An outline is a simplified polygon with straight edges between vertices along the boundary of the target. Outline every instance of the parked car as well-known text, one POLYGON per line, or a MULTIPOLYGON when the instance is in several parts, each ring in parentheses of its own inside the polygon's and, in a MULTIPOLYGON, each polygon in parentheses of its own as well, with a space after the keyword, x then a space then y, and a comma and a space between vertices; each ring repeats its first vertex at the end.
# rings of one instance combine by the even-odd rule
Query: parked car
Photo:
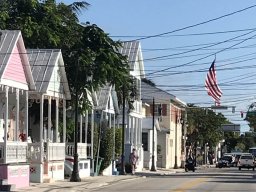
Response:
POLYGON ((238 165, 240 171, 242 169, 240 168, 245 168, 249 169, 252 168, 254 172, 255 168, 255 163, 254 156, 251 154, 247 154, 245 155, 241 155, 239 159, 237 167, 238 165))
POLYGON ((232 156, 224 156, 220 158, 217 163, 216 166, 217 167, 219 168, 228 167, 232 166, 233 158, 232 156))
POLYGON ((73 171, 74 157, 72 156, 67 156, 65 157, 64 166, 64 176, 67 177, 71 177, 73 171))

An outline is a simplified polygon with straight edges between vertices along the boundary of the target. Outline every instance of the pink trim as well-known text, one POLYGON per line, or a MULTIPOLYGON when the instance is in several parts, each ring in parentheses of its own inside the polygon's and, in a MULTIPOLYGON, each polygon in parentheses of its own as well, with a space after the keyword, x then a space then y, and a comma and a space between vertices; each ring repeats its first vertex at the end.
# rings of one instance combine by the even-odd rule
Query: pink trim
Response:
POLYGON ((21 54, 25 54, 23 53, 20 54, 18 49, 17 45, 16 45, 13 50, 13 52, 12 52, 6 68, 3 75, 3 79, 13 80, 14 81, 22 83, 27 84, 26 78, 22 62, 21 55, 21 54))

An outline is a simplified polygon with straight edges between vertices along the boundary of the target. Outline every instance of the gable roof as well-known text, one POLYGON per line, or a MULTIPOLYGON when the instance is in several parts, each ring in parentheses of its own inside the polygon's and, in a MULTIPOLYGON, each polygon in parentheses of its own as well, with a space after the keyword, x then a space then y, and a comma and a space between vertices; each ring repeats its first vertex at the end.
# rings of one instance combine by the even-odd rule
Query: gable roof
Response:
POLYGON ((142 81, 141 82, 141 97, 144 102, 152 103, 154 97, 155 102, 157 103, 161 103, 168 102, 168 103, 172 102, 177 105, 182 107, 186 106, 186 103, 182 101, 175 96, 165 91, 160 89, 155 86, 150 85, 142 81))
POLYGON ((111 91, 111 86, 109 85, 105 85, 102 87, 97 91, 96 92, 97 99, 98 101, 98 105, 95 106, 95 109, 98 110, 102 110, 106 109, 109 99, 109 98, 111 91))
MULTIPOLYGON (((12 60, 11 64, 13 64, 14 65, 9 67, 13 67, 16 65, 19 69, 18 73, 19 72, 22 77, 22 80, 25 76, 25 81, 19 82, 19 78, 14 77, 15 73, 14 72, 11 76, 9 75, 11 81, 15 81, 17 83, 10 82, 10 85, 7 83, 6 85, 13 87, 14 87, 20 83, 21 84, 26 85, 21 87, 26 87, 26 89, 33 90, 35 90, 35 86, 32 75, 24 43, 21 33, 21 31, 17 30, 0 30, 1 35, 0 42, 0 76, 1 84, 5 84, 3 79, 4 75, 7 70, 10 71, 14 69, 12 68, 7 68, 10 64, 10 60, 12 60), (17 65, 20 63, 22 66, 17 65), (14 60, 17 59, 17 61, 14 60)), ((6 80, 6 75, 5 78, 6 80)))
POLYGON ((128 42, 122 42, 121 45, 122 45, 119 49, 118 51, 123 55, 127 56, 130 67, 130 70, 134 71, 136 66, 136 62, 138 62, 139 66, 139 68, 140 78, 144 78, 145 76, 144 66, 142 54, 140 43, 139 41, 130 41, 128 42))
POLYGON ((107 109, 108 105, 109 99, 112 99, 112 102, 115 113, 118 114, 120 113, 119 109, 118 104, 117 94, 113 86, 107 84, 102 87, 96 92, 95 93, 93 97, 97 97, 93 100, 97 101, 97 103, 95 103, 95 110, 103 110, 107 109))
POLYGON ((40 93, 50 94, 49 93, 49 87, 51 83, 51 79, 55 72, 55 71, 57 67, 60 72, 60 76, 61 78, 59 83, 63 85, 63 94, 65 94, 66 99, 71 99, 71 96, 69 88, 63 59, 62 54, 60 49, 28 49, 27 51, 30 64, 33 76, 36 86, 36 91, 40 93))

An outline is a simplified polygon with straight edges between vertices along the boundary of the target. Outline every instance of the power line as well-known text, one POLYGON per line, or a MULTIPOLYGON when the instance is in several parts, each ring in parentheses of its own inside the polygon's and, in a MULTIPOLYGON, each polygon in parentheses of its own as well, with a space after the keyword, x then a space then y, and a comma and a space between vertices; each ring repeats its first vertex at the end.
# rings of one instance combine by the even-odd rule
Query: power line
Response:
POLYGON ((256 4, 253 5, 239 10, 220 16, 206 21, 205 21, 195 24, 187 26, 182 28, 176 29, 171 31, 158 34, 139 38, 132 40, 130 41, 138 41, 147 39, 152 38, 158 37, 169 34, 173 33, 187 29, 195 27, 208 23, 224 18, 241 12, 251 9, 255 7, 256 7, 256 4))
MULTIPOLYGON (((255 28, 248 28, 246 29, 242 29, 232 30, 224 31, 208 32, 197 33, 183 34, 170 35, 160 36, 164 38, 171 37, 179 37, 190 36, 194 36, 211 35, 222 34, 233 33, 247 31, 255 30, 255 28)), ((140 38, 149 37, 147 36, 131 35, 115 35, 111 36, 110 34, 110 37, 115 38, 140 38)))

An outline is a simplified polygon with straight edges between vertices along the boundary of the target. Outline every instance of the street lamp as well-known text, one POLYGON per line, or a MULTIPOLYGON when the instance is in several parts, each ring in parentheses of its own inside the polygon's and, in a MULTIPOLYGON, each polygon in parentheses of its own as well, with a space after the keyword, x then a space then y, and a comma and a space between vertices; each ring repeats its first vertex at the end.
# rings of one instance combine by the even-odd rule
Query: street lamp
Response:
POLYGON ((78 84, 77 79, 78 73, 79 59, 76 64, 75 82, 75 127, 74 150, 74 160, 72 174, 70 180, 72 182, 81 182, 81 179, 79 175, 78 164, 78 154, 77 150, 78 138, 78 84))
POLYGON ((155 152, 155 123, 154 118, 155 114, 154 116, 155 112, 155 102, 153 97, 153 109, 152 124, 153 133, 152 140, 152 159, 151 170, 149 171, 156 171, 155 162, 155 154, 154 156, 155 152))

